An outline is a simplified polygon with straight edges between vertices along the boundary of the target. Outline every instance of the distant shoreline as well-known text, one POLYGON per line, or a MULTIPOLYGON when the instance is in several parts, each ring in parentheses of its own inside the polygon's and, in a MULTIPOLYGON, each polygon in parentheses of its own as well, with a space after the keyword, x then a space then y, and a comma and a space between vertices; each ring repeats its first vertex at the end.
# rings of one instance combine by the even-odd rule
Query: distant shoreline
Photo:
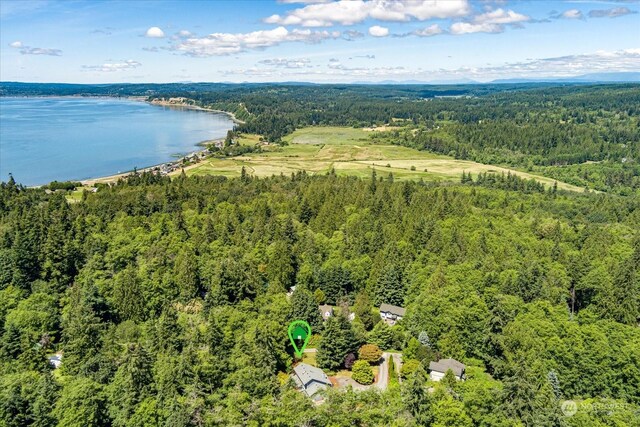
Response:
POLYGON ((132 99, 139 100, 139 98, 144 98, 145 102, 146 102, 152 105, 160 106, 179 109, 188 109, 192 110, 212 112, 217 113, 221 113, 227 115, 231 118, 234 123, 239 124, 244 124, 245 122, 237 118, 235 114, 227 111, 208 108, 203 107, 184 102, 189 99, 183 98, 178 98, 174 100, 171 97, 169 100, 161 99, 154 99, 151 101, 146 101, 147 97, 129 97, 132 99))

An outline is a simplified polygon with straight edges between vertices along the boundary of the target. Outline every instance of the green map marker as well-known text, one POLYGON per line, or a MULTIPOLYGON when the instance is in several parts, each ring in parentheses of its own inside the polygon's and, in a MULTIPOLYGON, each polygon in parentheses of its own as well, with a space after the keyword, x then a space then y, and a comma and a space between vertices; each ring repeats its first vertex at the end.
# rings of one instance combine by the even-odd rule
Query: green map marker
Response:
POLYGON ((291 322, 288 328, 288 334, 296 355, 299 358, 301 358, 304 350, 311 336, 311 328, 309 324, 305 321, 301 320, 296 320, 291 322))

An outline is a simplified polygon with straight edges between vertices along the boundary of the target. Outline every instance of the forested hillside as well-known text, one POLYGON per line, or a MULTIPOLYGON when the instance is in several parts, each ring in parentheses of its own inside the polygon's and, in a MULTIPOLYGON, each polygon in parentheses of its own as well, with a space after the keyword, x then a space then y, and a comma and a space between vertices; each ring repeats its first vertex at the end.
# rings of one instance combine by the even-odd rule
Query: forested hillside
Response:
MULTIPOLYGON (((269 178, 179 177, 172 179, 148 174, 136 175, 71 204, 61 194, 23 188, 12 181, 0 185, 0 426, 7 426, 483 426, 640 426, 640 199, 606 194, 571 194, 538 188, 515 179, 468 178, 456 185, 398 181, 380 171, 369 179, 299 174, 269 178), (402 351, 405 361, 414 361, 412 370, 385 391, 328 390, 324 404, 315 405, 288 379, 294 354, 286 334, 289 320, 305 318, 320 332, 319 364, 330 346, 336 355, 354 352, 362 343, 374 342, 384 350, 402 351), (426 382, 429 361, 449 357, 467 364, 467 381, 426 382), (320 323, 317 307, 322 302, 354 308, 356 320, 320 323), (374 309, 382 302, 407 307, 407 317, 393 327, 381 322, 374 309), (580 410, 571 417, 562 412, 561 401, 577 400, 580 410), (62 365, 54 370, 46 358, 61 352, 62 365), (323 327, 334 339, 322 339, 323 327), (295 284, 290 300, 285 293, 295 284)), ((629 133, 637 132, 637 102, 620 97, 629 114, 618 117, 629 133)), ((524 116, 547 114, 541 108, 522 107, 524 116)), ((589 103, 578 95, 564 102, 589 103)), ((638 89, 620 88, 636 98, 638 89)), ((481 123, 467 132, 485 132, 481 123)), ((474 122, 490 113, 479 110, 474 122)))

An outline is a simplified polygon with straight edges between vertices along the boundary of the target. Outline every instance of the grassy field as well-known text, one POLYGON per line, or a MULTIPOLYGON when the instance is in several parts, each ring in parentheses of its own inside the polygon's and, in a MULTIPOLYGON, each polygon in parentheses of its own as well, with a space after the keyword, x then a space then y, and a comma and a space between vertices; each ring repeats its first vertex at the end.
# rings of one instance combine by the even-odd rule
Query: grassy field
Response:
MULTIPOLYGON (((459 180, 463 171, 475 175, 485 172, 505 173, 510 172, 526 179, 533 178, 549 186, 554 184, 552 179, 500 167, 456 159, 400 146, 374 144, 370 138, 372 132, 361 129, 341 127, 310 127, 297 130, 283 139, 289 144, 283 147, 275 146, 263 146, 264 152, 231 158, 219 159, 209 159, 185 169, 187 175, 203 175, 218 174, 232 177, 239 176, 243 165, 249 174, 260 177, 283 174, 287 175, 302 170, 312 174, 325 174, 333 168, 337 174, 369 177, 374 168, 380 177, 392 172, 395 179, 404 180, 454 181, 459 180)), ((242 135, 241 144, 256 143, 259 139, 258 135, 242 135)), ((558 182, 558 188, 575 191, 583 191, 580 187, 558 182)))

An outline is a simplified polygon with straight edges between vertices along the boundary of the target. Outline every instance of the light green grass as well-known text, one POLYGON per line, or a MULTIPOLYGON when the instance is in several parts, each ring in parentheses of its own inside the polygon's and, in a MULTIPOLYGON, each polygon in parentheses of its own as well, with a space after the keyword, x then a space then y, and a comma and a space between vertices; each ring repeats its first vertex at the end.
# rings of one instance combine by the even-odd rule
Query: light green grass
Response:
POLYGON ((260 140, 261 136, 256 134, 242 134, 235 140, 241 145, 254 145, 260 142, 260 140))
POLYGON ((317 366, 316 356, 316 352, 306 352, 308 353, 303 353, 302 362, 308 364, 312 366, 317 366))
POLYGON ((82 200, 82 196, 85 189, 84 187, 80 187, 75 190, 70 192, 65 195, 66 200, 70 203, 76 203, 81 201, 82 200))
POLYGON ((306 127, 308 128, 299 129, 282 139, 291 144, 318 144, 341 145, 352 145, 369 141, 369 134, 363 130, 358 128, 338 127, 306 127))
MULTIPOLYGON (((209 159, 184 170, 189 175, 223 175, 231 177, 239 176, 243 165, 249 174, 260 177, 284 174, 288 175, 303 170, 310 174, 324 174, 333 169, 339 175, 347 175, 368 178, 374 168, 379 177, 387 177, 391 172, 396 180, 459 181, 463 171, 476 177, 478 173, 490 172, 503 173, 511 173, 527 179, 533 178, 549 186, 553 186, 553 179, 500 167, 462 160, 400 146, 375 144, 370 137, 372 133, 360 129, 341 127, 309 127, 297 130, 283 139, 289 143, 283 147, 272 145, 263 146, 263 151, 233 158, 209 159)), ((245 143, 256 143, 259 139, 259 135, 244 135, 240 137, 245 143)), ((558 188, 575 191, 583 191, 578 187, 558 182, 558 188)))

